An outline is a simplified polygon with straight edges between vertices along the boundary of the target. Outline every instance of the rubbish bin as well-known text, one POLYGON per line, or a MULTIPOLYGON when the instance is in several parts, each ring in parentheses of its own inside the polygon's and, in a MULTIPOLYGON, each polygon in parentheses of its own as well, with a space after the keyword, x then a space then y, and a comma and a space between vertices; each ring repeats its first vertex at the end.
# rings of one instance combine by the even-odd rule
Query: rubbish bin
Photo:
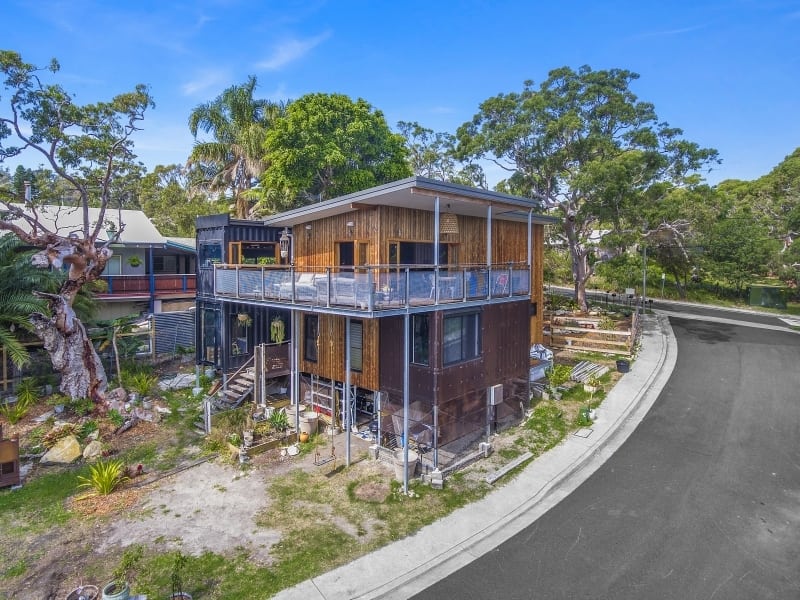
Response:
MULTIPOLYGON (((404 450, 401 446, 394 451, 394 462, 395 478, 399 481, 404 481, 404 450)), ((418 455, 416 452, 409 449, 408 452, 408 467, 407 476, 408 480, 413 479, 416 470, 418 459, 418 455)))
POLYGON ((621 359, 616 361, 616 367, 618 372, 623 373, 628 373, 630 369, 630 361, 625 359, 621 359))

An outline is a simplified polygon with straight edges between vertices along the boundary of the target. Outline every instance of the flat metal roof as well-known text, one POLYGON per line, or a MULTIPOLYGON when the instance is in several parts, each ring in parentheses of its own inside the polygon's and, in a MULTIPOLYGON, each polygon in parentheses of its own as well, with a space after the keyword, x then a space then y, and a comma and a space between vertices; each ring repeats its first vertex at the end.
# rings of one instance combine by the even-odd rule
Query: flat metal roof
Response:
POLYGON ((267 217, 263 220, 267 226, 290 227, 311 221, 356 211, 373 206, 392 206, 431 211, 435 209, 435 197, 439 198, 440 212, 447 212, 461 215, 486 218, 488 205, 492 205, 492 219, 528 222, 529 211, 534 210, 533 223, 552 224, 557 222, 556 218, 535 213, 544 209, 542 204, 537 200, 419 177, 412 177, 332 199, 312 204, 267 217))

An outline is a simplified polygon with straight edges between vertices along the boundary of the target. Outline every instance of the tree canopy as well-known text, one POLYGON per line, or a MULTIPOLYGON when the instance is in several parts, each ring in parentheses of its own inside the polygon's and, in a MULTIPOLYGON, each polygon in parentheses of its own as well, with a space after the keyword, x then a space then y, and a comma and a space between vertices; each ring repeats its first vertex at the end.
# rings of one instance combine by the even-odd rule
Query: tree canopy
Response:
POLYGON ((637 210, 646 199, 645 192, 654 184, 667 181, 679 186, 697 182, 689 176, 702 167, 717 160, 717 152, 682 139, 682 131, 659 121, 652 103, 639 101, 629 85, 639 77, 635 73, 621 69, 594 71, 586 65, 577 71, 564 67, 551 71, 548 78, 536 88, 532 81, 525 82, 522 92, 498 95, 483 102, 478 113, 458 129, 458 156, 492 160, 510 175, 497 186, 502 190, 537 199, 561 217, 563 228, 561 236, 570 249, 576 300, 586 308, 585 285, 593 271, 594 245, 589 242, 592 231, 602 225, 638 227, 637 210))
POLYGON ((212 134, 213 140, 197 140, 188 160, 188 164, 199 167, 205 175, 203 185, 209 191, 228 191, 235 202, 237 218, 249 217, 252 199, 248 193, 265 169, 263 145, 266 133, 273 124, 285 112, 285 105, 264 99, 255 99, 254 94, 257 84, 257 79, 251 75, 246 83, 229 87, 214 100, 197 106, 189 115, 189 129, 196 139, 200 131, 212 134))
POLYGON ((265 138, 265 160, 268 165, 262 177, 260 194, 272 212, 320 201, 396 180, 412 175, 406 159, 407 153, 402 136, 391 132, 382 113, 361 98, 355 101, 344 95, 315 93, 303 96, 289 104, 283 117, 276 120, 265 138))

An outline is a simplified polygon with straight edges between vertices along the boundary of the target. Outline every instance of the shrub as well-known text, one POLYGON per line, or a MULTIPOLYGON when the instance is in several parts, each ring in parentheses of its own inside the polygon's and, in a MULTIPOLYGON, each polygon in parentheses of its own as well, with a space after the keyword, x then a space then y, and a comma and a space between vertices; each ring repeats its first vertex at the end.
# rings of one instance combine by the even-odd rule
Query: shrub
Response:
POLYGON ((129 387, 143 398, 151 393, 158 380, 156 376, 147 372, 139 372, 129 375, 127 379, 129 387))
POLYGON ((76 424, 72 423, 65 423, 60 426, 52 429, 42 438, 42 444, 45 448, 50 449, 60 440, 71 435, 76 435, 78 428, 76 424))
POLYGON ((124 418, 121 414, 117 409, 112 409, 108 411, 107 416, 112 425, 116 428, 121 427, 124 423, 124 418))
POLYGON ((27 413, 31 403, 18 396, 16 401, 12 403, 6 403, 0 404, 0 414, 12 425, 20 421, 27 413))
POLYGON ((268 421, 273 430, 280 432, 284 431, 289 427, 288 416, 284 410, 276 410, 269 417, 268 421))
POLYGON ((90 467, 90 473, 88 477, 84 476, 78 476, 80 482, 79 487, 91 488, 97 495, 107 495, 111 493, 121 484, 128 480, 124 463, 120 460, 101 461, 90 467))
POLYGON ((91 414, 96 408, 94 401, 88 398, 81 398, 70 401, 69 407, 77 416, 85 416, 91 414))

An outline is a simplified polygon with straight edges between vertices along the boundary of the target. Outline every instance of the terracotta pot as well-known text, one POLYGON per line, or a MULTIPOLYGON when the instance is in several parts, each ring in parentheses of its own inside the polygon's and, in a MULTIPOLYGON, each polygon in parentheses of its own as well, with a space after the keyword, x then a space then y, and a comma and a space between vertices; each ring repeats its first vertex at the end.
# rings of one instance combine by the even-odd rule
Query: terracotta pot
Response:
POLYGON ((310 436, 308 432, 301 431, 299 435, 299 440, 302 444, 303 443, 307 442, 310 436))

